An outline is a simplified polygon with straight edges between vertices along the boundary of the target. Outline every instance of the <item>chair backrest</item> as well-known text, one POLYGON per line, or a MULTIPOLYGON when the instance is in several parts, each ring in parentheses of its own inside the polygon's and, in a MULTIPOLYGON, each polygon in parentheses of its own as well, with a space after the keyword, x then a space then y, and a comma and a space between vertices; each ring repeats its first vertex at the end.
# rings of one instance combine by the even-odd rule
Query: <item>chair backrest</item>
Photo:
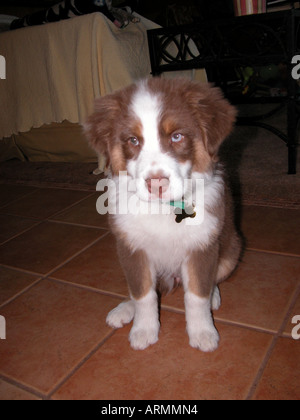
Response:
POLYGON ((299 7, 299 1, 293 0, 286 1, 282 0, 267 0, 267 7, 269 8, 274 7, 278 7, 283 6, 290 5, 293 7, 299 7))

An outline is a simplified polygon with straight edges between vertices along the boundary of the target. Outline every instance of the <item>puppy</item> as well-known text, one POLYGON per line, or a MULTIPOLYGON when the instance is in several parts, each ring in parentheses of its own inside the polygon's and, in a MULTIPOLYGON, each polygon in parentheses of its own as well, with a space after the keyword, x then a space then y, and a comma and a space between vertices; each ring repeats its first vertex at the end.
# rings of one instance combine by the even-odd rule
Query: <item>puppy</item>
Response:
POLYGON ((180 281, 183 286, 187 329, 190 345, 205 352, 215 351, 218 346, 219 336, 214 324, 211 310, 217 310, 220 305, 219 283, 227 278, 234 270, 238 262, 241 250, 241 240, 234 226, 231 196, 224 180, 222 167, 218 161, 218 148, 231 131, 236 118, 236 111, 223 97, 219 89, 183 79, 168 80, 157 78, 150 78, 95 101, 95 112, 85 124, 85 130, 89 143, 97 152, 105 155, 109 161, 111 173, 108 195, 111 228, 116 237, 119 257, 128 283, 130 300, 121 304, 108 314, 107 322, 111 327, 120 328, 133 320, 129 338, 132 348, 142 350, 157 342, 160 328, 157 288, 172 289, 180 281))

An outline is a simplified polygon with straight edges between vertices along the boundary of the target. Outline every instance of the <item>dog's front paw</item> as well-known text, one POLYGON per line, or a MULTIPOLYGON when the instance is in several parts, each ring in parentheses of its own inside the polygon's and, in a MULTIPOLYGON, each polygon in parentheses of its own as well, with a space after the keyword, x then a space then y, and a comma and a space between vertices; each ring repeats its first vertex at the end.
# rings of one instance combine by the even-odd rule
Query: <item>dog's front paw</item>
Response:
POLYGON ((215 351, 218 347, 219 341, 219 335, 215 328, 210 330, 200 330, 200 331, 189 334, 190 342, 191 347, 196 348, 204 352, 211 352, 215 351))
POLYGON ((159 328, 151 328, 147 329, 137 328, 133 327, 130 332, 129 336, 129 340, 131 344, 131 347, 135 350, 143 350, 150 346, 151 345, 155 344, 158 340, 158 338, 159 328))
POLYGON ((109 313, 106 319, 107 324, 111 327, 117 329, 121 328, 132 321, 134 317, 135 311, 134 303, 131 301, 127 301, 129 302, 124 302, 119 305, 109 313))

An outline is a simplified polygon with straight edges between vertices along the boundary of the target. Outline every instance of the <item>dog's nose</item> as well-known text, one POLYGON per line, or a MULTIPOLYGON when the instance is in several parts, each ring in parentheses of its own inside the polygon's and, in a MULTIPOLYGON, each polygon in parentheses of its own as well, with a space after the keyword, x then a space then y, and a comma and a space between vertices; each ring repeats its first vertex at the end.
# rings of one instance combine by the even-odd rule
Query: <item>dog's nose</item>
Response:
POLYGON ((158 173, 156 174, 152 174, 144 181, 146 182, 149 193, 153 194, 156 196, 161 198, 163 194, 167 192, 170 183, 169 178, 164 175, 158 173))

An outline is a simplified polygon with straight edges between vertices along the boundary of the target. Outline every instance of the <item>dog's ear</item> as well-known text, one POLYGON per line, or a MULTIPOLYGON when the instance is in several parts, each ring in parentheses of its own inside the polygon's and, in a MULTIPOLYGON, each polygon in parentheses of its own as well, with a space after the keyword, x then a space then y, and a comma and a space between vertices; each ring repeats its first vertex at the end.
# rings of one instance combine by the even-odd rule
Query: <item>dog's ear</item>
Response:
POLYGON ((187 92, 189 102, 192 107, 192 111, 199 124, 201 130, 203 134, 203 140, 207 151, 213 160, 217 160, 217 155, 219 148, 222 143, 231 132, 237 116, 237 111, 224 97, 220 89, 206 84, 194 84, 193 89, 187 92))
POLYGON ((120 108, 117 95, 115 94, 111 94, 95 100, 94 112, 83 125, 84 133, 91 147, 99 154, 104 154, 108 160, 109 157, 109 143, 113 135, 114 122, 120 112, 120 108))

